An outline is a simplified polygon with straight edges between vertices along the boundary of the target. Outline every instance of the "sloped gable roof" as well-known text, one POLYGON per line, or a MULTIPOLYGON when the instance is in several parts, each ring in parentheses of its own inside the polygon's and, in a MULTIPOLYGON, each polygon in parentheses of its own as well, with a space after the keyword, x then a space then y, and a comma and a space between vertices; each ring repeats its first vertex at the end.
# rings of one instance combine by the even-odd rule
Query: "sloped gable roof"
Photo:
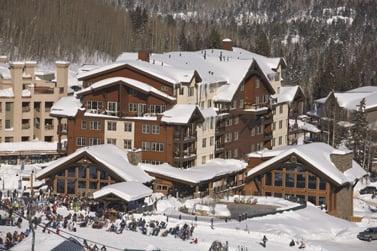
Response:
POLYGON ((76 95, 78 96, 97 90, 108 87, 112 85, 120 83, 137 89, 145 93, 149 93, 163 98, 172 101, 176 100, 175 98, 151 86, 147 84, 133 79, 121 77, 111 77, 113 78, 108 78, 94 83, 90 86, 84 89, 77 92, 76 95))
POLYGON ((148 175, 141 169, 136 166, 132 165, 128 160, 127 153, 122 150, 115 145, 107 144, 102 145, 97 145, 86 147, 80 148, 73 153, 67 156, 58 159, 37 173, 37 178, 42 179, 46 177, 55 170, 75 158, 84 154, 87 154, 94 159, 105 166, 125 181, 135 181, 143 183, 149 182, 154 179, 148 175))
MULTIPOLYGON (((313 167, 328 177, 338 185, 342 185, 348 182, 353 182, 353 180, 350 180, 351 175, 347 176, 339 170, 331 160, 330 157, 331 154, 346 154, 347 152, 342 151, 335 149, 329 145, 322 143, 311 143, 311 144, 292 146, 284 147, 271 151, 271 155, 268 156, 268 150, 266 150, 267 154, 264 156, 272 157, 272 158, 260 164, 248 171, 247 175, 248 177, 253 176, 261 172, 269 167, 273 164, 291 155, 296 155, 302 159, 307 162, 313 167)), ((353 167, 357 168, 354 161, 353 163, 353 167)), ((254 156, 253 154, 248 156, 254 156)), ((356 173, 360 173, 359 171, 356 173)))
POLYGON ((161 121, 170 124, 188 124, 195 113, 199 114, 204 121, 204 117, 200 110, 198 106, 191 104, 176 104, 170 109, 164 112, 161 121))
POLYGON ((122 199, 129 202, 129 201, 133 201, 150 196, 153 192, 152 190, 141 183, 139 182, 130 181, 126 182, 122 182, 109 185, 108 185, 104 187, 100 190, 93 193, 93 198, 96 199, 112 194, 113 194, 122 199))

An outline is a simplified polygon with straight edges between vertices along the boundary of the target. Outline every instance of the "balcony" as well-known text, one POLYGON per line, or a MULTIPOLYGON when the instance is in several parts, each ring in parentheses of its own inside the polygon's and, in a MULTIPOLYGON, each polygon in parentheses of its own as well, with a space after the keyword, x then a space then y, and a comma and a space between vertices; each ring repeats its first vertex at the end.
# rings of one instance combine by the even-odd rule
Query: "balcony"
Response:
POLYGON ((62 125, 58 125, 58 134, 62 135, 66 135, 67 133, 67 128, 66 124, 60 124, 62 125))
POLYGON ((22 129, 25 130, 30 129, 30 123, 23 123, 22 125, 22 129))
POLYGON ((195 160, 197 156, 196 153, 193 153, 189 155, 179 156, 174 157, 175 160, 178 161, 182 161, 186 162, 187 161, 191 161, 195 160))
POLYGON ((270 133, 264 134, 264 141, 268 141, 272 140, 273 137, 272 132, 270 133))
POLYGON ((22 110, 23 113, 30 112, 30 106, 24 106, 23 105, 22 110))
POLYGON ((34 93, 37 94, 54 94, 54 88, 50 87, 39 86, 39 87, 37 86, 35 87, 34 88, 34 93))
POLYGON ((246 104, 245 103, 244 108, 241 113, 246 114, 252 114, 257 116, 265 114, 269 111, 269 108, 267 103, 263 103, 265 104, 246 104))
POLYGON ((54 128, 55 127, 51 124, 45 124, 44 128, 46 129, 44 130, 53 130, 54 128))

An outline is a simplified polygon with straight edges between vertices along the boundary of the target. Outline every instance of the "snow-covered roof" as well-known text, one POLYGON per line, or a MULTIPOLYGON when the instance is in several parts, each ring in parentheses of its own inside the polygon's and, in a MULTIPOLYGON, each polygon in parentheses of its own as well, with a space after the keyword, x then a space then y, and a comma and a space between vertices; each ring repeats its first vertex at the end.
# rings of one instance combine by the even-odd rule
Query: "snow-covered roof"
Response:
POLYGON ((193 114, 197 109, 200 113, 198 106, 191 104, 176 104, 170 109, 164 112, 161 121, 166 123, 173 124, 185 124, 189 123, 190 120, 193 115, 193 114))
POLYGON ((191 70, 194 69, 198 72, 204 83, 222 83, 226 84, 220 87, 214 98, 217 101, 223 101, 227 102, 231 101, 236 91, 249 71, 253 64, 257 65, 261 70, 267 80, 270 81, 269 76, 274 75, 276 70, 281 62, 285 60, 281 58, 270 58, 259 55, 237 47, 233 47, 233 51, 218 49, 210 49, 192 52, 186 51, 181 51, 169 52, 161 54, 152 54, 150 59, 172 66, 191 70))
POLYGON ((101 163, 118 176, 125 181, 134 181, 144 183, 149 182, 154 179, 148 175, 141 169, 136 166, 132 165, 128 160, 127 153, 121 149, 114 145, 108 144, 103 145, 97 145, 86 147, 80 148, 73 153, 65 157, 63 157, 53 162, 48 166, 44 169, 37 173, 37 178, 41 179, 47 177, 49 173, 60 167, 62 165, 80 155, 85 153, 87 154, 101 163))
MULTIPOLYGON (((268 150, 266 149, 262 151, 254 153, 247 155, 250 157, 258 157, 259 154, 261 158, 262 157, 269 157, 272 158, 256 166, 247 172, 247 176, 251 176, 256 174, 280 160, 292 154, 296 154, 297 155, 309 163, 315 168, 339 185, 342 185, 348 182, 352 182, 355 180, 350 180, 351 175, 347 175, 339 170, 331 160, 331 154, 346 154, 350 151, 344 151, 336 149, 325 143, 319 143, 317 142, 308 144, 282 147, 272 150, 268 150)), ((355 170, 355 172, 359 172, 355 170)))
POLYGON ((352 168, 349 169, 344 172, 344 174, 350 181, 357 180, 369 174, 356 162, 357 161, 352 160, 352 168))
POLYGON ((93 198, 96 199, 112 194, 128 202, 133 201, 147 197, 152 195, 153 191, 148 187, 139 182, 131 181, 127 181, 129 182, 122 182, 109 185, 106 186, 101 189, 100 190, 93 193, 93 198))
POLYGON ((188 183, 197 184, 205 181, 212 180, 216 178, 221 176, 240 172, 246 169, 247 164, 243 160, 229 159, 213 159, 205 164, 195 167, 184 169, 176 168, 166 163, 160 165, 142 164, 139 165, 143 170, 149 173, 163 176, 168 177, 188 183))
POLYGON ((7 64, 0 64, 0 78, 7 79, 11 79, 11 73, 9 69, 9 65, 7 64))
POLYGON ((74 96, 67 96, 61 98, 57 101, 54 104, 51 108, 50 115, 53 116, 71 117, 75 117, 78 111, 81 107, 82 105, 79 99, 74 96))
POLYGON ((148 62, 140 60, 126 60, 122 57, 116 62, 112 64, 96 68, 87 72, 83 72, 78 75, 78 79, 82 79, 87 77, 96 75, 105 72, 119 69, 125 67, 130 67, 138 70, 153 76, 157 78, 172 84, 187 83, 191 81, 194 76, 195 72, 193 69, 184 69, 177 67, 173 67, 159 63, 148 62))
POLYGON ((4 153, 5 152, 24 152, 28 151, 43 152, 57 152, 57 142, 34 141, 33 141, 28 141, 24 142, 8 142, 0 143, 0 152, 4 153))
POLYGON ((213 107, 209 107, 209 108, 200 109, 200 111, 202 114, 204 118, 209 118, 218 116, 217 115, 216 111, 213 107))
POLYGON ((357 88, 346 91, 346 92, 351 93, 359 93, 366 92, 370 93, 371 92, 377 92, 377 86, 363 86, 358 88, 357 88))
MULTIPOLYGON (((321 131, 314 125, 310 123, 302 121, 303 120, 297 120, 297 127, 305 131, 316 133, 320 133, 321 131)), ((289 119, 289 126, 292 127, 296 124, 296 120, 292 119, 289 119)))
POLYGON ((284 86, 280 87, 280 91, 279 93, 274 95, 273 97, 277 98, 277 103, 286 103, 286 102, 290 103, 295 100, 294 99, 296 96, 298 91, 300 90, 302 91, 301 87, 297 85, 295 86, 284 86))
POLYGON ((158 63, 148 62, 140 60, 128 60, 126 61, 122 61, 131 67, 151 75, 155 77, 163 80, 172 84, 187 83, 191 81, 194 76, 195 72, 193 69, 184 69, 174 66, 174 67, 167 65, 163 65, 162 63, 158 63))
POLYGON ((113 78, 108 78, 94 83, 90 86, 84 89, 77 92, 76 91, 76 95, 81 95, 85 93, 91 92, 91 91, 103 88, 117 83, 121 83, 132 87, 142 91, 148 93, 154 94, 169 100, 173 101, 176 99, 175 98, 147 84, 133 79, 121 77, 111 77, 113 78))
POLYGON ((346 92, 339 93, 335 92, 336 93, 330 92, 328 96, 315 100, 316 103, 320 103, 321 104, 325 103, 333 93, 340 107, 350 110, 357 110, 360 104, 361 100, 365 98, 366 104, 365 108, 366 110, 376 108, 377 106, 377 89, 373 86, 366 86, 354 89, 353 89, 346 92))
POLYGON ((116 60, 117 62, 129 60, 137 60, 138 58, 138 53, 136 52, 124 52, 122 53, 118 56, 116 60))
POLYGON ((94 69, 87 71, 80 72, 77 76, 78 79, 81 80, 84 78, 91 76, 97 75, 97 74, 111 70, 114 70, 124 66, 126 64, 122 62, 118 62, 110 64, 104 66, 96 67, 94 67, 94 69))

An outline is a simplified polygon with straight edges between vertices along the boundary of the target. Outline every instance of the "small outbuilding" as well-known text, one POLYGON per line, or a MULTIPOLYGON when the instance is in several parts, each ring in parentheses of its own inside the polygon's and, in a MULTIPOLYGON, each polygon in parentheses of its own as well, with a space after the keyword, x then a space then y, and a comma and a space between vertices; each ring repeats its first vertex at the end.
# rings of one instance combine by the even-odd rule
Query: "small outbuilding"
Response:
POLYGON ((152 195, 153 191, 148 187, 139 182, 130 181, 128 182, 122 182, 105 186, 100 190, 93 193, 93 197, 95 200, 103 202, 106 208, 112 208, 124 211, 128 211, 133 210, 139 208, 144 205, 144 200, 152 195))

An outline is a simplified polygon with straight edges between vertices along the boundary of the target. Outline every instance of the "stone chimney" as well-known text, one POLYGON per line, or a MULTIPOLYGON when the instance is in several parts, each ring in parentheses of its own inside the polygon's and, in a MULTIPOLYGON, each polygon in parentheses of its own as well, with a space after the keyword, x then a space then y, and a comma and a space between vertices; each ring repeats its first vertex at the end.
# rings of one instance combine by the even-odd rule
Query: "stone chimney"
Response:
POLYGON ((26 63, 25 61, 25 66, 24 73, 25 75, 30 76, 30 78, 34 79, 35 75, 35 69, 37 65, 37 62, 33 61, 27 61, 26 63))
POLYGON ((57 61, 55 62, 56 66, 56 78, 57 86, 59 89, 59 94, 63 94, 64 96, 67 94, 68 88, 68 72, 69 62, 63 61, 57 61))
POLYGON ((127 155, 128 159, 131 164, 137 166, 140 162, 141 164, 142 158, 142 150, 140 149, 131 149, 133 150, 128 150, 127 155))
POLYGON ((21 97, 22 90, 23 86, 23 71, 25 64, 24 62, 10 62, 10 69, 13 86, 13 90, 15 98, 20 97, 21 97))
POLYGON ((0 57, 0 64, 4 64, 8 63, 8 57, 4 55, 3 55, 1 56, 0 57))
POLYGON ((149 62, 150 60, 150 55, 149 51, 145 50, 139 50, 138 53, 138 59, 144 61, 149 62))
POLYGON ((233 51, 233 43, 231 39, 227 38, 226 38, 222 40, 222 47, 224 50, 233 51))
POLYGON ((338 169, 342 172, 344 172, 349 169, 352 168, 353 153, 351 151, 347 152, 335 152, 329 155, 331 160, 338 169))

